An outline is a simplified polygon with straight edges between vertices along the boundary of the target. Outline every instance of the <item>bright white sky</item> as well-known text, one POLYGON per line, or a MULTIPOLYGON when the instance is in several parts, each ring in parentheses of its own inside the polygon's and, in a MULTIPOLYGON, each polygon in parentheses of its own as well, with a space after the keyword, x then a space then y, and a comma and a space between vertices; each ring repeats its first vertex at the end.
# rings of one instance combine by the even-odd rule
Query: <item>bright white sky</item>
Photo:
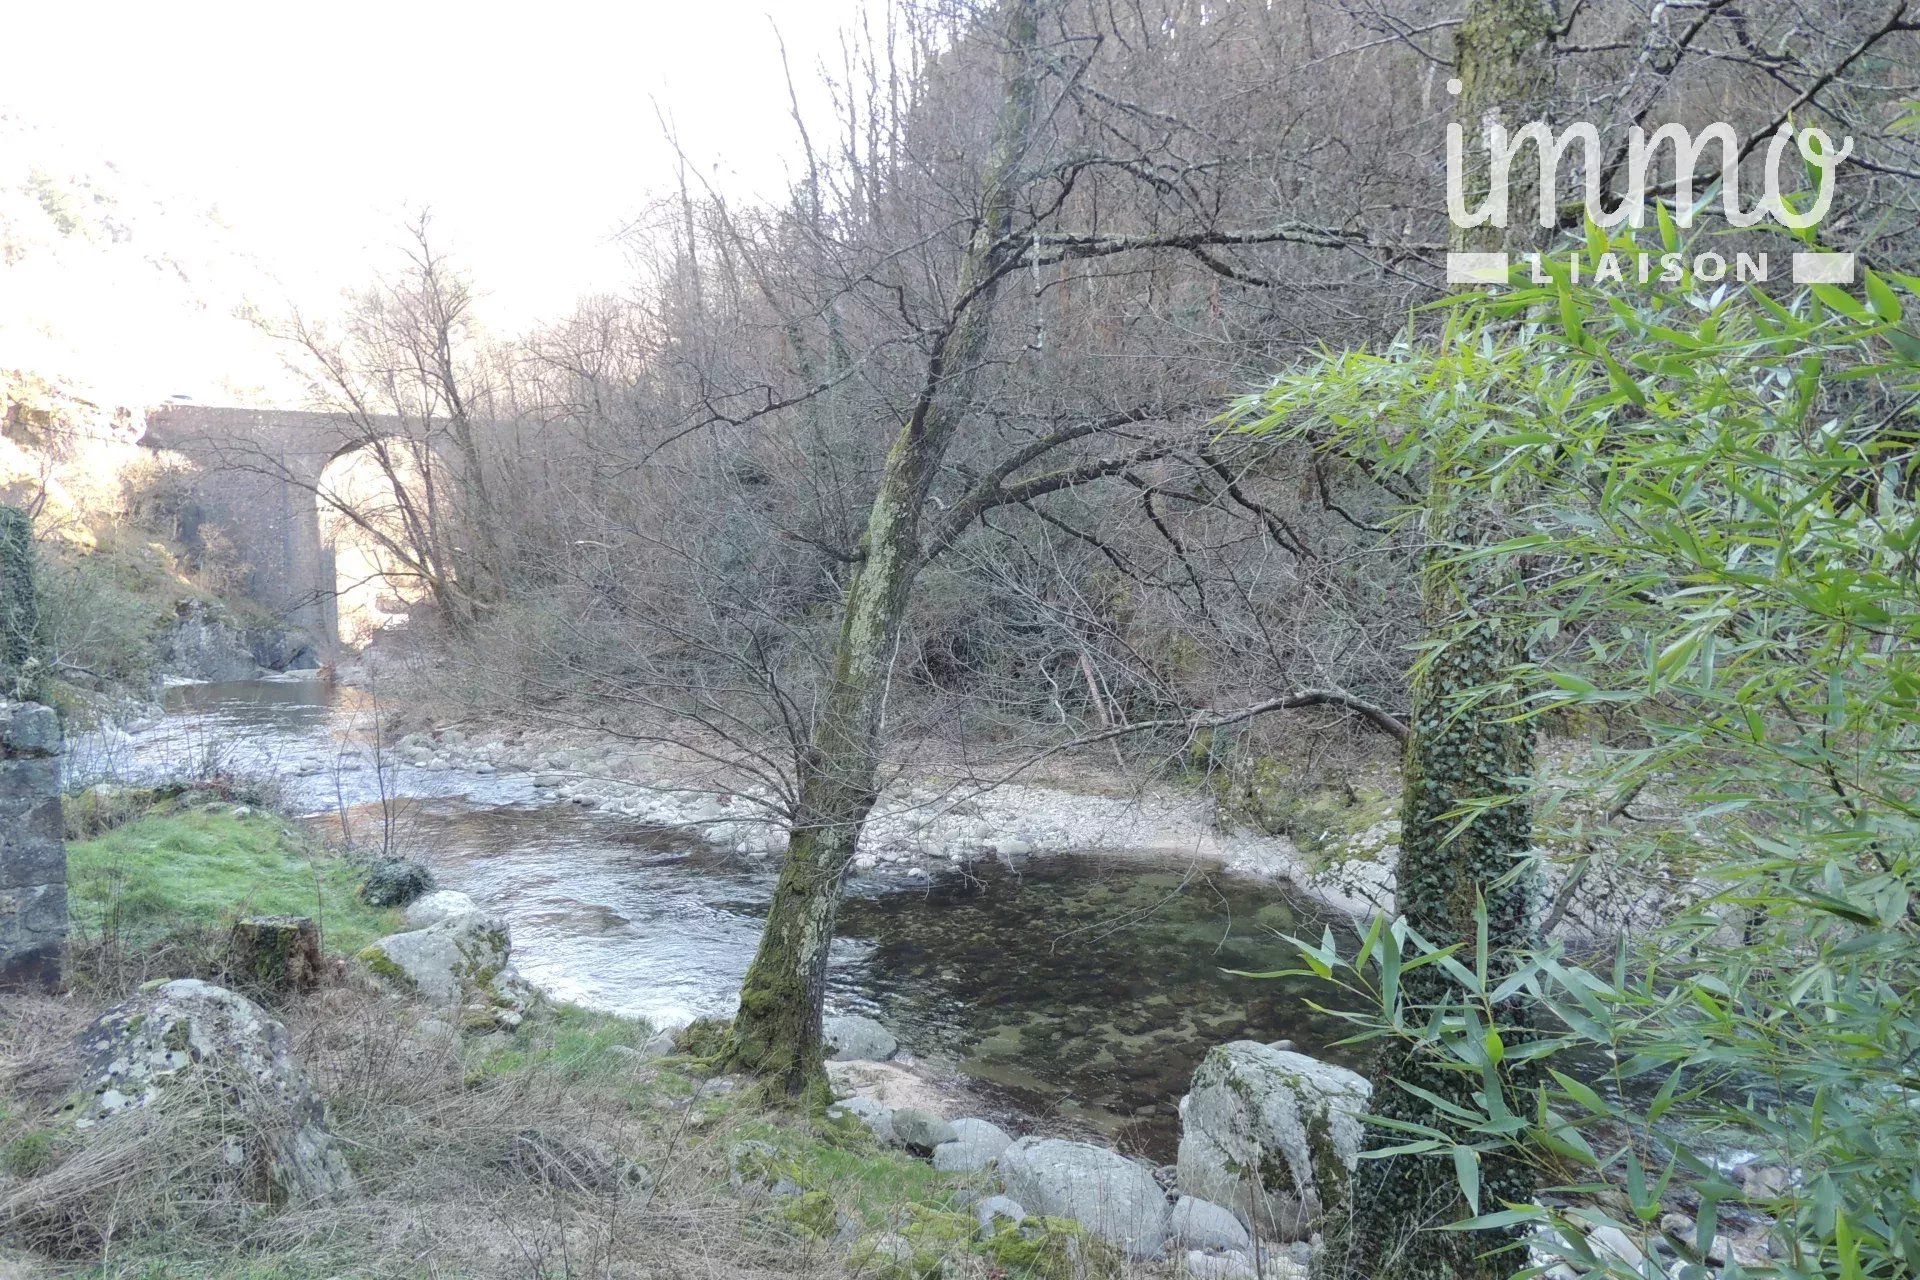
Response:
POLYGON ((476 278, 489 322, 507 330, 561 312, 582 292, 619 288, 629 274, 610 233, 674 178, 655 107, 671 115, 689 153, 733 196, 778 192, 798 151, 773 28, 777 22, 799 85, 816 95, 820 60, 838 65, 839 30, 852 22, 863 0, 625 0, 624 4, 566 0, 516 4, 349 0, 303 6, 276 0, 186 0, 174 4, 27 0, 7 7, 0 105, 97 145, 137 179, 215 207, 297 298, 316 302, 363 283, 388 254, 406 210, 428 204, 451 250, 476 278))

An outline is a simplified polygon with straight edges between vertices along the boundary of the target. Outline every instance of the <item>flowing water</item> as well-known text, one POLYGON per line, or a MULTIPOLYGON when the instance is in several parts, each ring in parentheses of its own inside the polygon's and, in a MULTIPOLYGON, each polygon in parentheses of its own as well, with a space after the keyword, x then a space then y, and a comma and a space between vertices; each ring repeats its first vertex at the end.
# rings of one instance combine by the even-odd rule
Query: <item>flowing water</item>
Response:
MULTIPOLYGON (((860 877, 850 885, 832 965, 831 1008, 876 1015, 924 1062, 960 1073, 1014 1110, 1098 1132, 1132 1150, 1169 1160, 1177 1135, 1176 1102, 1205 1051, 1229 1039, 1285 1039, 1339 1061, 1342 1023, 1307 1007, 1330 994, 1306 981, 1235 976, 1285 966, 1289 953, 1276 931, 1318 937, 1325 919, 1275 885, 1223 875, 1207 867, 1123 856, 1039 855, 1016 871, 996 864, 915 883, 860 877)), ((76 775, 140 779, 200 769, 278 777, 293 808, 349 825, 363 843, 389 823, 406 851, 433 863, 443 884, 466 891, 510 922, 520 971, 555 997, 668 1024, 731 1010, 770 896, 775 867, 541 798, 526 775, 372 765, 357 744, 372 721, 364 694, 317 683, 262 681, 172 688, 165 720, 128 738, 83 740, 74 746, 76 775)))

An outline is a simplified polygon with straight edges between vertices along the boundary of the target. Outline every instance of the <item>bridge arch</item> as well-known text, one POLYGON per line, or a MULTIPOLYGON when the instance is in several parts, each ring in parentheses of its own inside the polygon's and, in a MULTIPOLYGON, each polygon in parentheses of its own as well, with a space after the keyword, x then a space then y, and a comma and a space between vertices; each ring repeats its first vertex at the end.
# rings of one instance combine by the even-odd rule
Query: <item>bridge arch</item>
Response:
POLYGON ((247 567, 243 587, 248 597, 287 624, 307 632, 322 653, 332 657, 340 648, 340 603, 336 553, 323 528, 319 497, 329 466, 364 449, 384 425, 403 438, 406 424, 397 418, 357 419, 345 414, 173 404, 148 411, 143 445, 181 454, 195 468, 188 482, 196 522, 221 529, 247 567))

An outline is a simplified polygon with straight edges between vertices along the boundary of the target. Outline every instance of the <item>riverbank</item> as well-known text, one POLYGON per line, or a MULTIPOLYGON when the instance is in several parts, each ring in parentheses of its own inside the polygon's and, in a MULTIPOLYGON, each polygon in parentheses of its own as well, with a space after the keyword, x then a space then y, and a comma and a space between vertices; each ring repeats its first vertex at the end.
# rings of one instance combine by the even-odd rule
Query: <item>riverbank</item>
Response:
MULTIPOLYGON (((1065 1218, 977 1207, 1004 1187, 992 1166, 1012 1139, 989 1121, 957 1119, 968 1102, 910 1066, 876 1060, 834 1063, 835 1091, 860 1100, 821 1114, 766 1106, 750 1083, 703 1067, 697 1035, 676 1045, 643 1023, 533 998, 510 1013, 462 989, 449 1008, 369 955, 419 956, 418 936, 490 928, 458 894, 434 894, 405 910, 366 904, 367 871, 240 793, 201 787, 74 806, 75 985, 65 998, 0 996, 0 1233, 7 1276, 304 1278, 577 1275, 1063 1280, 1239 1274, 1218 1246, 1189 1257, 1154 1240, 1153 1257, 1129 1261, 1112 1242, 1065 1218), (245 918, 302 906, 324 929, 326 957, 306 987, 253 987, 223 944, 245 918), (305 1173, 265 1191, 238 1176, 282 1124, 296 1126, 305 1173), (157 1067, 121 1046, 171 1018, 157 1067), (281 1096, 322 1100, 285 1115, 257 1108, 281 1096), (106 1035, 112 1090, 90 1092, 106 1035), (223 1081, 244 1063, 251 1084, 233 1093, 223 1081)), ((1081 1143, 1057 1144, 1151 1187, 1150 1170, 1081 1143)), ((888 1058, 892 1037, 866 1023, 887 1044, 845 1044, 850 1056, 888 1058)), ((1293 1274, 1270 1258, 1267 1275, 1293 1274)))
MULTIPOLYGON (((768 1105, 749 1079, 715 1075, 705 1056, 720 1030, 710 1021, 667 1036, 646 1023, 543 999, 517 979, 508 928, 460 892, 429 892, 404 908, 384 905, 395 883, 425 889, 418 871, 351 860, 231 787, 93 793, 70 809, 75 899, 74 986, 64 999, 0 996, 0 1258, 9 1276, 220 1280, 558 1275, 915 1280, 1184 1280, 1252 1275, 1297 1280, 1317 1241, 1315 1181, 1358 1157, 1366 1083, 1350 1071, 1243 1035, 1209 1039, 1204 1063, 1178 1083, 1179 1160, 1159 1168, 1098 1143, 1008 1132, 940 1078, 899 1061, 893 1032, 865 1018, 839 1018, 830 1028, 838 1103, 818 1113, 768 1105), (298 968, 235 963, 235 948, 262 911, 274 925, 306 911, 327 953, 298 968), (1244 1167, 1291 1171, 1242 1204, 1244 1167), (1305 1129, 1266 1118, 1306 1114, 1305 1129)), ((1687 1238, 1689 1205, 1677 1200, 1638 1242, 1595 1232, 1589 1244, 1627 1260, 1687 1238)), ((1723 1253, 1750 1266, 1766 1263, 1764 1213, 1722 1205, 1723 1253)), ((1751 1163, 1734 1173, 1746 1205, 1769 1204, 1791 1172, 1751 1163)), ((1578 1272, 1538 1254, 1556 1277, 1578 1272)))

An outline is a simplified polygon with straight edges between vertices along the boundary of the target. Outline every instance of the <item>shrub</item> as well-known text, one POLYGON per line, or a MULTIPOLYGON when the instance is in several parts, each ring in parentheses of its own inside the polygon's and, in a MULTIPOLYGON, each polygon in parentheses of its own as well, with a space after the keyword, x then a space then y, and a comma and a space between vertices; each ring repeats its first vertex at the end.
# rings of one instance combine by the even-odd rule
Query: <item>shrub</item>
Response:
POLYGON ((1548 947, 1491 981, 1484 913, 1478 947, 1437 948, 1399 922, 1376 921, 1347 957, 1328 939, 1300 947, 1311 972, 1338 978, 1375 1003, 1361 1034, 1406 1040, 1467 1084, 1466 1101, 1392 1128, 1393 1152, 1451 1162, 1474 1218, 1454 1229, 1495 1232, 1534 1223, 1592 1275, 1641 1273, 1587 1243, 1597 1224, 1681 1253, 1693 1278, 1734 1207, 1771 1214, 1780 1275, 1892 1279, 1920 1265, 1920 1109, 1914 1102, 1920 950, 1920 574, 1911 392, 1920 350, 1901 322, 1920 279, 1866 276, 1865 302, 1825 285, 1783 303, 1757 290, 1602 296, 1565 282, 1462 307, 1437 341, 1341 358, 1278 384, 1257 409, 1388 471, 1422 467, 1440 430, 1484 444, 1447 482, 1500 530, 1460 557, 1506 561, 1524 588, 1480 604, 1481 614, 1528 628, 1534 654, 1470 697, 1517 717, 1576 717, 1602 708, 1634 729, 1629 748, 1598 743, 1586 767, 1548 791, 1536 780, 1514 780, 1543 816, 1571 797, 1615 813, 1652 780, 1680 795, 1687 821, 1609 831, 1623 858, 1700 867, 1696 900, 1620 947, 1609 970, 1595 971, 1548 947), (1538 1204, 1482 1201, 1482 1165, 1518 1154, 1558 1191, 1538 1204), (1713 1156, 1734 1143, 1795 1171, 1781 1186, 1736 1188, 1713 1156), (1429 965, 1448 976, 1442 997, 1411 1007, 1401 977, 1429 965), (1697 1204, 1698 1239, 1663 1234, 1662 1212, 1675 1202, 1697 1204))

